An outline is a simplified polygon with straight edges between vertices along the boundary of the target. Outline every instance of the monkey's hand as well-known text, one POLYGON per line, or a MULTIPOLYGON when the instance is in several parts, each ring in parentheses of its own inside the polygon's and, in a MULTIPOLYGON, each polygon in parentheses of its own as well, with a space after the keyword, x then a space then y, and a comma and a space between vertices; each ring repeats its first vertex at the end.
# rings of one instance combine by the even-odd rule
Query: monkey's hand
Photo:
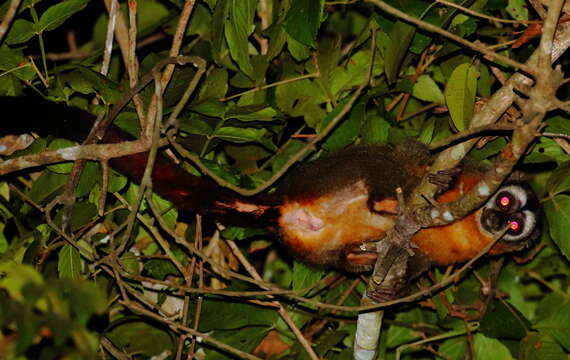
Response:
POLYGON ((457 166, 452 168, 448 169, 441 170, 434 174, 430 172, 427 176, 430 183, 437 186, 437 189, 434 195, 438 196, 446 192, 454 187, 459 175, 462 171, 461 166, 457 166))

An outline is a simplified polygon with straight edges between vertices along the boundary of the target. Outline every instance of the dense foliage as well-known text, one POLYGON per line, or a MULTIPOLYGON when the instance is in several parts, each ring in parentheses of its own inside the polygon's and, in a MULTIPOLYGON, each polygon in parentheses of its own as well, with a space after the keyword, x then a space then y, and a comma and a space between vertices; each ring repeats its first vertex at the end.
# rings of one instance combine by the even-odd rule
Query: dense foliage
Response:
MULTIPOLYGON (((525 20, 540 20, 542 6, 538 1, 508 0, 454 0, 475 13, 427 0, 385 1, 395 8, 476 44, 474 50, 385 13, 374 1, 274 0, 130 0, 111 10, 115 1, 75 0, 55 1, 23 0, 12 19, 8 8, 17 1, 3 1, 0 16, 9 26, 0 44, 0 96, 39 98, 99 114, 108 110, 159 62, 169 56, 190 55, 205 60, 205 72, 175 121, 167 122, 191 81, 199 76, 200 66, 196 58, 176 67, 171 79, 164 74, 164 92, 151 81, 119 115, 114 123, 139 136, 141 109, 155 111, 159 92, 163 113, 163 128, 175 124, 178 142, 224 182, 249 190, 263 184, 304 150, 302 161, 355 144, 401 142, 410 137, 431 145, 468 128, 473 115, 489 109, 484 106, 516 70, 512 65, 481 54, 476 47, 487 48, 523 64, 537 47, 539 39, 522 32, 531 26, 525 20), (117 16, 115 31, 108 31, 110 11, 117 16)), ((35 166, 0 177, 0 355, 8 359, 111 358, 199 358, 258 357, 350 359, 356 328, 356 311, 328 309, 323 303, 357 307, 367 284, 361 278, 308 267, 289 258, 275 246, 275 237, 263 229, 231 227, 220 229, 211 220, 181 213, 156 195, 138 205, 139 186, 94 160, 87 163, 73 189, 74 206, 59 203, 72 173, 72 162, 39 161, 35 166), (299 329, 308 343, 304 344, 292 329, 299 329)), ((570 352, 570 203, 569 114, 559 110, 547 113, 543 136, 538 136, 518 167, 529 174, 546 210, 542 234, 533 248, 509 257, 501 271, 486 258, 453 284, 418 301, 388 307, 379 347, 381 358, 430 359, 565 359, 570 352)), ((45 153, 74 144, 57 136, 62 124, 47 114, 53 134, 35 134, 33 144, 2 159, 45 153)), ((510 139, 503 131, 498 136, 488 137, 467 155, 490 164, 510 139)), ((450 269, 435 268, 419 280, 412 292, 440 281, 450 269)), ((39 121, 2 110, 3 125, 39 121)), ((520 106, 512 105, 499 121, 514 124, 521 118, 520 106)), ((1 146, 6 154, 27 138, 4 138, 1 146)), ((556 93, 560 100, 570 100, 568 83, 556 93)), ((79 120, 70 118, 64 127, 82 127, 79 120)), ((182 163, 190 172, 199 173, 190 163, 182 163)), ((567 73, 568 59, 558 60, 567 73)))

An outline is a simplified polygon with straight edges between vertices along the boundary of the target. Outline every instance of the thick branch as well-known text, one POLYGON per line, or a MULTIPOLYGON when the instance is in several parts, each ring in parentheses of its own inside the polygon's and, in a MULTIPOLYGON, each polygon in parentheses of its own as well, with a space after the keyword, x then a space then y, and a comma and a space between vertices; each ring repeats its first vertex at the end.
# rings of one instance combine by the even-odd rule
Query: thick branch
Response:
MULTIPOLYGON (((4 175, 8 173, 34 167, 63 162, 67 161, 84 160, 96 160, 101 161, 148 151, 150 144, 142 140, 138 140, 112 144, 100 144, 82 145, 69 147, 51 151, 46 151, 41 153, 22 156, 4 161, 0 165, 0 175, 4 175)), ((161 146, 168 144, 163 140, 161 146)))

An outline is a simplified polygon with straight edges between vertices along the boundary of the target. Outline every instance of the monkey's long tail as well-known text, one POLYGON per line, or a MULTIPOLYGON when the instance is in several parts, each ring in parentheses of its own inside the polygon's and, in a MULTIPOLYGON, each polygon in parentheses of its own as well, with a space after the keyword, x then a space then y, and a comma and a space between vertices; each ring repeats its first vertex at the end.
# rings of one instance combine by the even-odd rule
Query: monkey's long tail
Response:
MULTIPOLYGON (((153 191, 174 203, 177 208, 207 215, 213 215, 224 222, 240 225, 259 225, 263 226, 274 223, 276 218, 275 202, 267 197, 244 197, 221 187, 205 177, 195 176, 182 169, 169 158, 159 153, 156 159, 152 174, 153 191)), ((94 121, 95 116, 80 109, 52 102, 34 96, 30 97, 0 97, 0 108, 4 114, 14 114, 15 119, 8 119, 3 115, 4 124, 0 128, 0 135, 19 134, 34 131, 43 136, 48 134, 63 138, 80 141, 86 137, 94 121)), ((109 162, 112 167, 134 181, 139 183, 147 163, 148 153, 139 153, 114 159, 109 162)), ((111 126, 106 132, 103 143, 117 143, 134 139, 116 126, 111 126)))

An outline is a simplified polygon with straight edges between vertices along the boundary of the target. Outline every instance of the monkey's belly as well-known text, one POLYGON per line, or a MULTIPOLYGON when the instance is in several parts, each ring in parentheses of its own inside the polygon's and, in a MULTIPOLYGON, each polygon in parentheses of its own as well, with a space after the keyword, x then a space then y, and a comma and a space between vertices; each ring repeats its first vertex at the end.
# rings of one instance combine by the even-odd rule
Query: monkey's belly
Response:
MULTIPOLYGON (((370 210, 368 189, 361 180, 340 190, 316 198, 290 199, 284 202, 280 209, 279 225, 281 238, 288 250, 300 260, 317 265, 332 266, 348 268, 346 263, 352 261, 350 255, 355 254, 358 261, 370 261, 370 256, 361 258, 356 250, 361 243, 381 240, 394 225, 397 211, 395 199, 386 199, 372 204, 375 211, 370 210)), ((425 256, 428 260, 441 265, 466 261, 474 257, 488 244, 493 240, 492 234, 484 231, 480 225, 480 211, 476 211, 464 218, 447 225, 420 230, 412 240, 416 247, 415 251, 425 256)), ((465 189, 461 186, 443 195, 443 202, 452 201, 462 194, 465 189)), ((510 250, 504 244, 498 243, 491 249, 490 254, 497 254, 510 250)))
POLYGON ((329 265, 338 266, 344 249, 351 246, 357 246, 367 241, 378 240, 384 237, 385 233, 394 226, 394 218, 390 216, 384 216, 370 211, 368 204, 368 191, 362 182, 358 182, 341 190, 315 199, 309 199, 286 201, 280 208, 281 215, 279 219, 280 235, 286 247, 299 259, 318 265, 329 265))

